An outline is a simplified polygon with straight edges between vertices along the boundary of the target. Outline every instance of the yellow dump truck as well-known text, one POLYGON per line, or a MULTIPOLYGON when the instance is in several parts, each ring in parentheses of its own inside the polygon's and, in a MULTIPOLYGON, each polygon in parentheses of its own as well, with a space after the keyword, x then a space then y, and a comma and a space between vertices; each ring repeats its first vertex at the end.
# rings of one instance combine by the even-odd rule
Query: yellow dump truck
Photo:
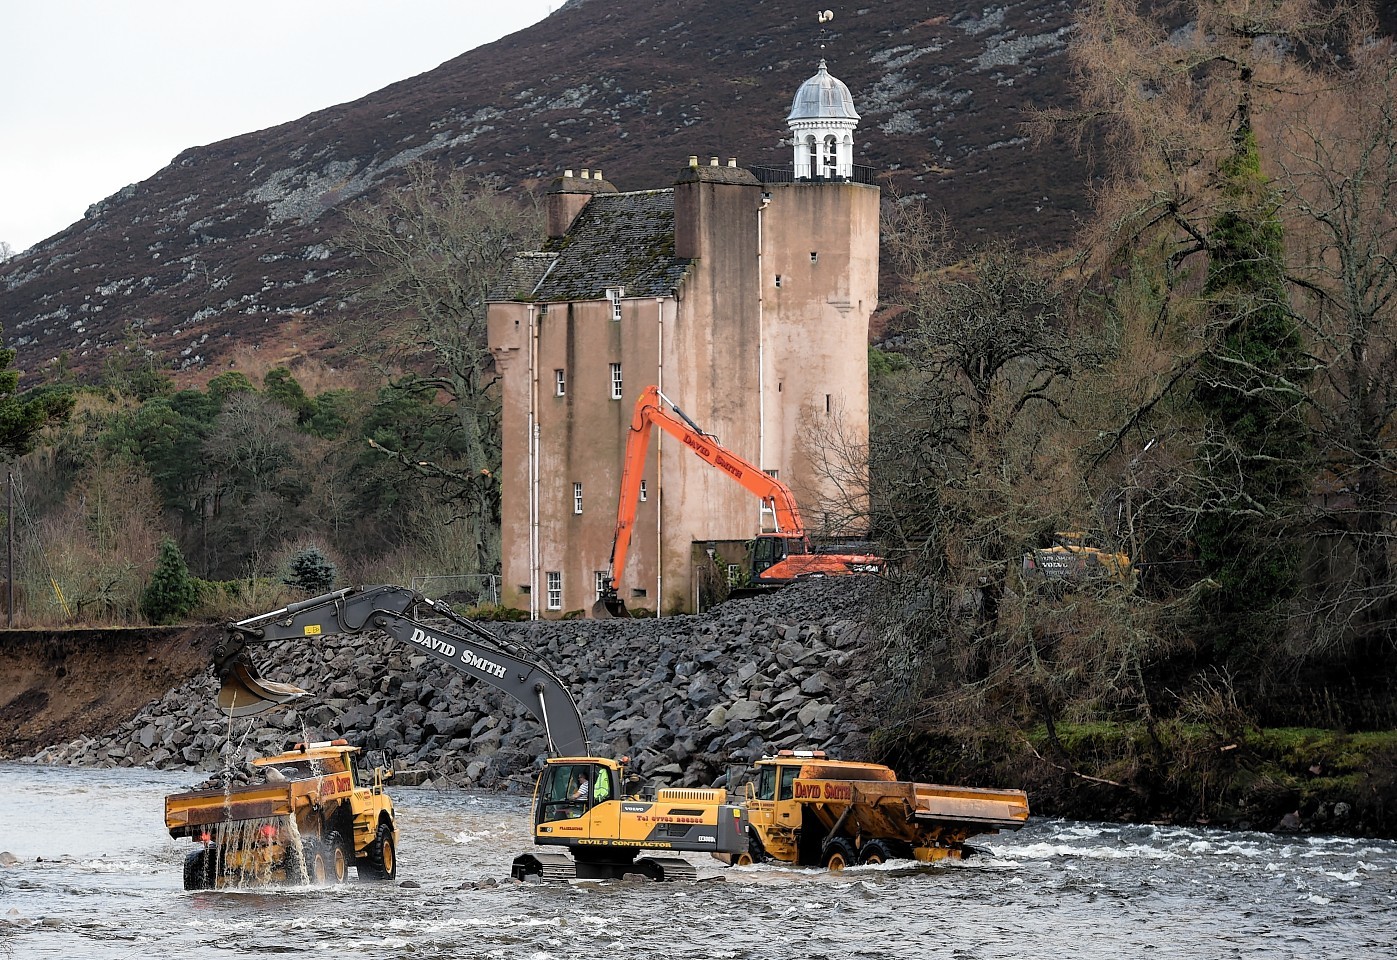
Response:
POLYGON ((184 889, 193 890, 284 883, 344 882, 352 865, 359 879, 393 879, 396 875, 397 828, 392 800, 383 790, 383 780, 391 774, 379 768, 367 773, 353 762, 360 749, 342 740, 297 744, 285 753, 253 760, 265 782, 175 794, 165 798, 165 822, 172 838, 189 837, 199 846, 184 859, 184 889))
POLYGON ((783 751, 755 763, 756 781, 747 785, 746 805, 749 819, 748 851, 731 859, 733 863, 746 864, 768 860, 840 870, 851 864, 878 863, 893 859, 934 860, 964 857, 968 837, 1022 828, 1029 815, 1027 795, 1022 790, 961 787, 899 781, 891 768, 880 764, 831 760, 821 751, 783 751))

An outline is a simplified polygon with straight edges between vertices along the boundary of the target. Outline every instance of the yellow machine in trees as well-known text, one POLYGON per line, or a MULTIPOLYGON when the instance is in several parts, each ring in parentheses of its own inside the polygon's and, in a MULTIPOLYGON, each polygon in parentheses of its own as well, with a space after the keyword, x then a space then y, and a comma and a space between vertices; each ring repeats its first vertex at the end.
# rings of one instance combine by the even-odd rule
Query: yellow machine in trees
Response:
POLYGON ((1094 544, 1085 533, 1077 531, 1059 531, 1054 533, 1048 546, 1035 549, 1023 556, 1021 573, 1026 582, 1063 582, 1076 584, 1090 581, 1108 579, 1123 585, 1130 584, 1134 572, 1129 556, 1120 552, 1110 552, 1094 544))
POLYGON ((172 838, 188 837, 200 846, 184 859, 183 888, 192 890, 282 882, 319 884, 344 881, 353 865, 360 880, 395 878, 397 830, 392 800, 383 791, 384 770, 368 773, 353 762, 360 749, 340 739, 332 742, 300 743, 285 753, 253 760, 253 766, 264 771, 265 783, 173 794, 165 798, 165 822, 172 838))
POLYGON ((749 852, 732 857, 732 863, 748 864, 769 859, 802 866, 824 866, 836 871, 853 864, 879 863, 892 859, 935 860, 964 857, 969 837, 1022 828, 1029 815, 1027 795, 1022 790, 958 787, 899 781, 891 769, 881 764, 828 760, 822 751, 783 751, 755 762, 756 782, 748 785, 746 801, 750 823, 749 852))
POLYGON ((534 844, 557 850, 536 850, 516 857, 511 872, 518 879, 603 879, 637 875, 657 880, 694 878, 696 869, 683 858, 666 854, 686 851, 738 855, 747 850, 746 810, 728 802, 726 789, 663 788, 628 791, 624 761, 591 756, 581 716, 572 698, 556 676, 477 624, 455 613, 448 605, 402 587, 385 585, 345 589, 289 605, 282 609, 231 624, 228 640, 215 650, 215 670, 223 682, 218 697, 221 708, 236 716, 258 713, 306 695, 302 688, 263 680, 245 653, 248 645, 375 630, 514 698, 542 722, 550 754, 536 784, 533 807, 534 844), (431 611, 444 622, 423 623, 414 618, 419 607, 431 611))

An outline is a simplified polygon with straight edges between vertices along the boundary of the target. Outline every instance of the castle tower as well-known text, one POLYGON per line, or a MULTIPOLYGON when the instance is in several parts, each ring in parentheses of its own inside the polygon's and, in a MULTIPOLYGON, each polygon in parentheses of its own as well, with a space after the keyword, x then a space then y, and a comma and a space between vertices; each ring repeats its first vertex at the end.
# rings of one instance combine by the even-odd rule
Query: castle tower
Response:
MULTIPOLYGON (((796 172, 693 157, 668 187, 620 192, 594 172, 557 178, 548 195, 548 238, 539 250, 521 254, 489 298, 488 337, 502 389, 502 602, 547 619, 588 611, 607 582, 617 521, 620 478, 635 400, 646 386, 656 385, 721 444, 790 485, 812 538, 856 537, 866 526, 866 464, 857 456, 868 440, 867 338, 869 318, 877 303, 879 190, 866 169, 853 165, 853 134, 859 118, 848 89, 824 65, 797 92, 787 121, 796 137, 796 172)), ((694 611, 714 577, 741 578, 749 542, 771 522, 758 499, 665 434, 654 437, 637 494, 630 553, 615 587, 629 609, 668 614, 694 611)))
POLYGON ((849 89, 844 83, 828 73, 826 61, 821 60, 816 74, 804 83, 796 92, 787 121, 792 134, 794 153, 794 175, 797 180, 810 180, 850 178, 853 170, 853 133, 860 118, 855 109, 849 89))

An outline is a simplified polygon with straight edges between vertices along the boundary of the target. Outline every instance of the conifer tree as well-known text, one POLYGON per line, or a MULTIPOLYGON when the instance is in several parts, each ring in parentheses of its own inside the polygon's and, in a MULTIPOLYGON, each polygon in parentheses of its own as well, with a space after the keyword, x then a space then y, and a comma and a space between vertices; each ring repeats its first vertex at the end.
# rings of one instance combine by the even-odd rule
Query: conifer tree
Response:
POLYGON ((1203 598, 1202 622, 1220 648, 1255 648, 1276 636, 1277 617, 1295 593, 1298 562, 1295 537, 1286 535, 1292 506, 1302 491, 1308 460, 1303 382, 1305 354, 1300 328, 1290 308, 1285 283, 1283 235, 1274 192, 1262 171, 1256 139, 1247 121, 1244 102, 1234 152, 1220 166, 1225 207, 1214 220, 1209 238, 1209 264, 1204 291, 1212 318, 1213 342, 1200 364, 1193 395, 1207 421, 1205 492, 1196 537, 1202 571, 1218 585, 1203 598))
POLYGON ((140 605, 142 613, 149 622, 156 624, 172 623, 188 615, 198 600, 197 586, 187 568, 183 555, 173 540, 166 538, 162 543, 154 572, 141 597, 140 605))
POLYGON ((288 572, 284 579, 287 584, 312 593, 322 593, 332 589, 337 571, 334 563, 328 559, 320 549, 314 546, 308 546, 296 552, 288 562, 288 572))

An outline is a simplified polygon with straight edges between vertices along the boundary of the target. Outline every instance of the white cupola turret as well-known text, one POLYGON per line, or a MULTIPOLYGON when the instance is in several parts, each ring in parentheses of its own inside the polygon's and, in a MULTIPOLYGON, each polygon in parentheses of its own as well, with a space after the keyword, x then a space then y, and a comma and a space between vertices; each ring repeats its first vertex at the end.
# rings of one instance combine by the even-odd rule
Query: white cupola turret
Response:
POLYGON ((848 88, 844 83, 828 73, 826 61, 820 60, 817 74, 805 82, 796 92, 788 119, 794 145, 794 176, 796 180, 827 179, 847 179, 853 174, 853 134, 859 119, 848 88))

